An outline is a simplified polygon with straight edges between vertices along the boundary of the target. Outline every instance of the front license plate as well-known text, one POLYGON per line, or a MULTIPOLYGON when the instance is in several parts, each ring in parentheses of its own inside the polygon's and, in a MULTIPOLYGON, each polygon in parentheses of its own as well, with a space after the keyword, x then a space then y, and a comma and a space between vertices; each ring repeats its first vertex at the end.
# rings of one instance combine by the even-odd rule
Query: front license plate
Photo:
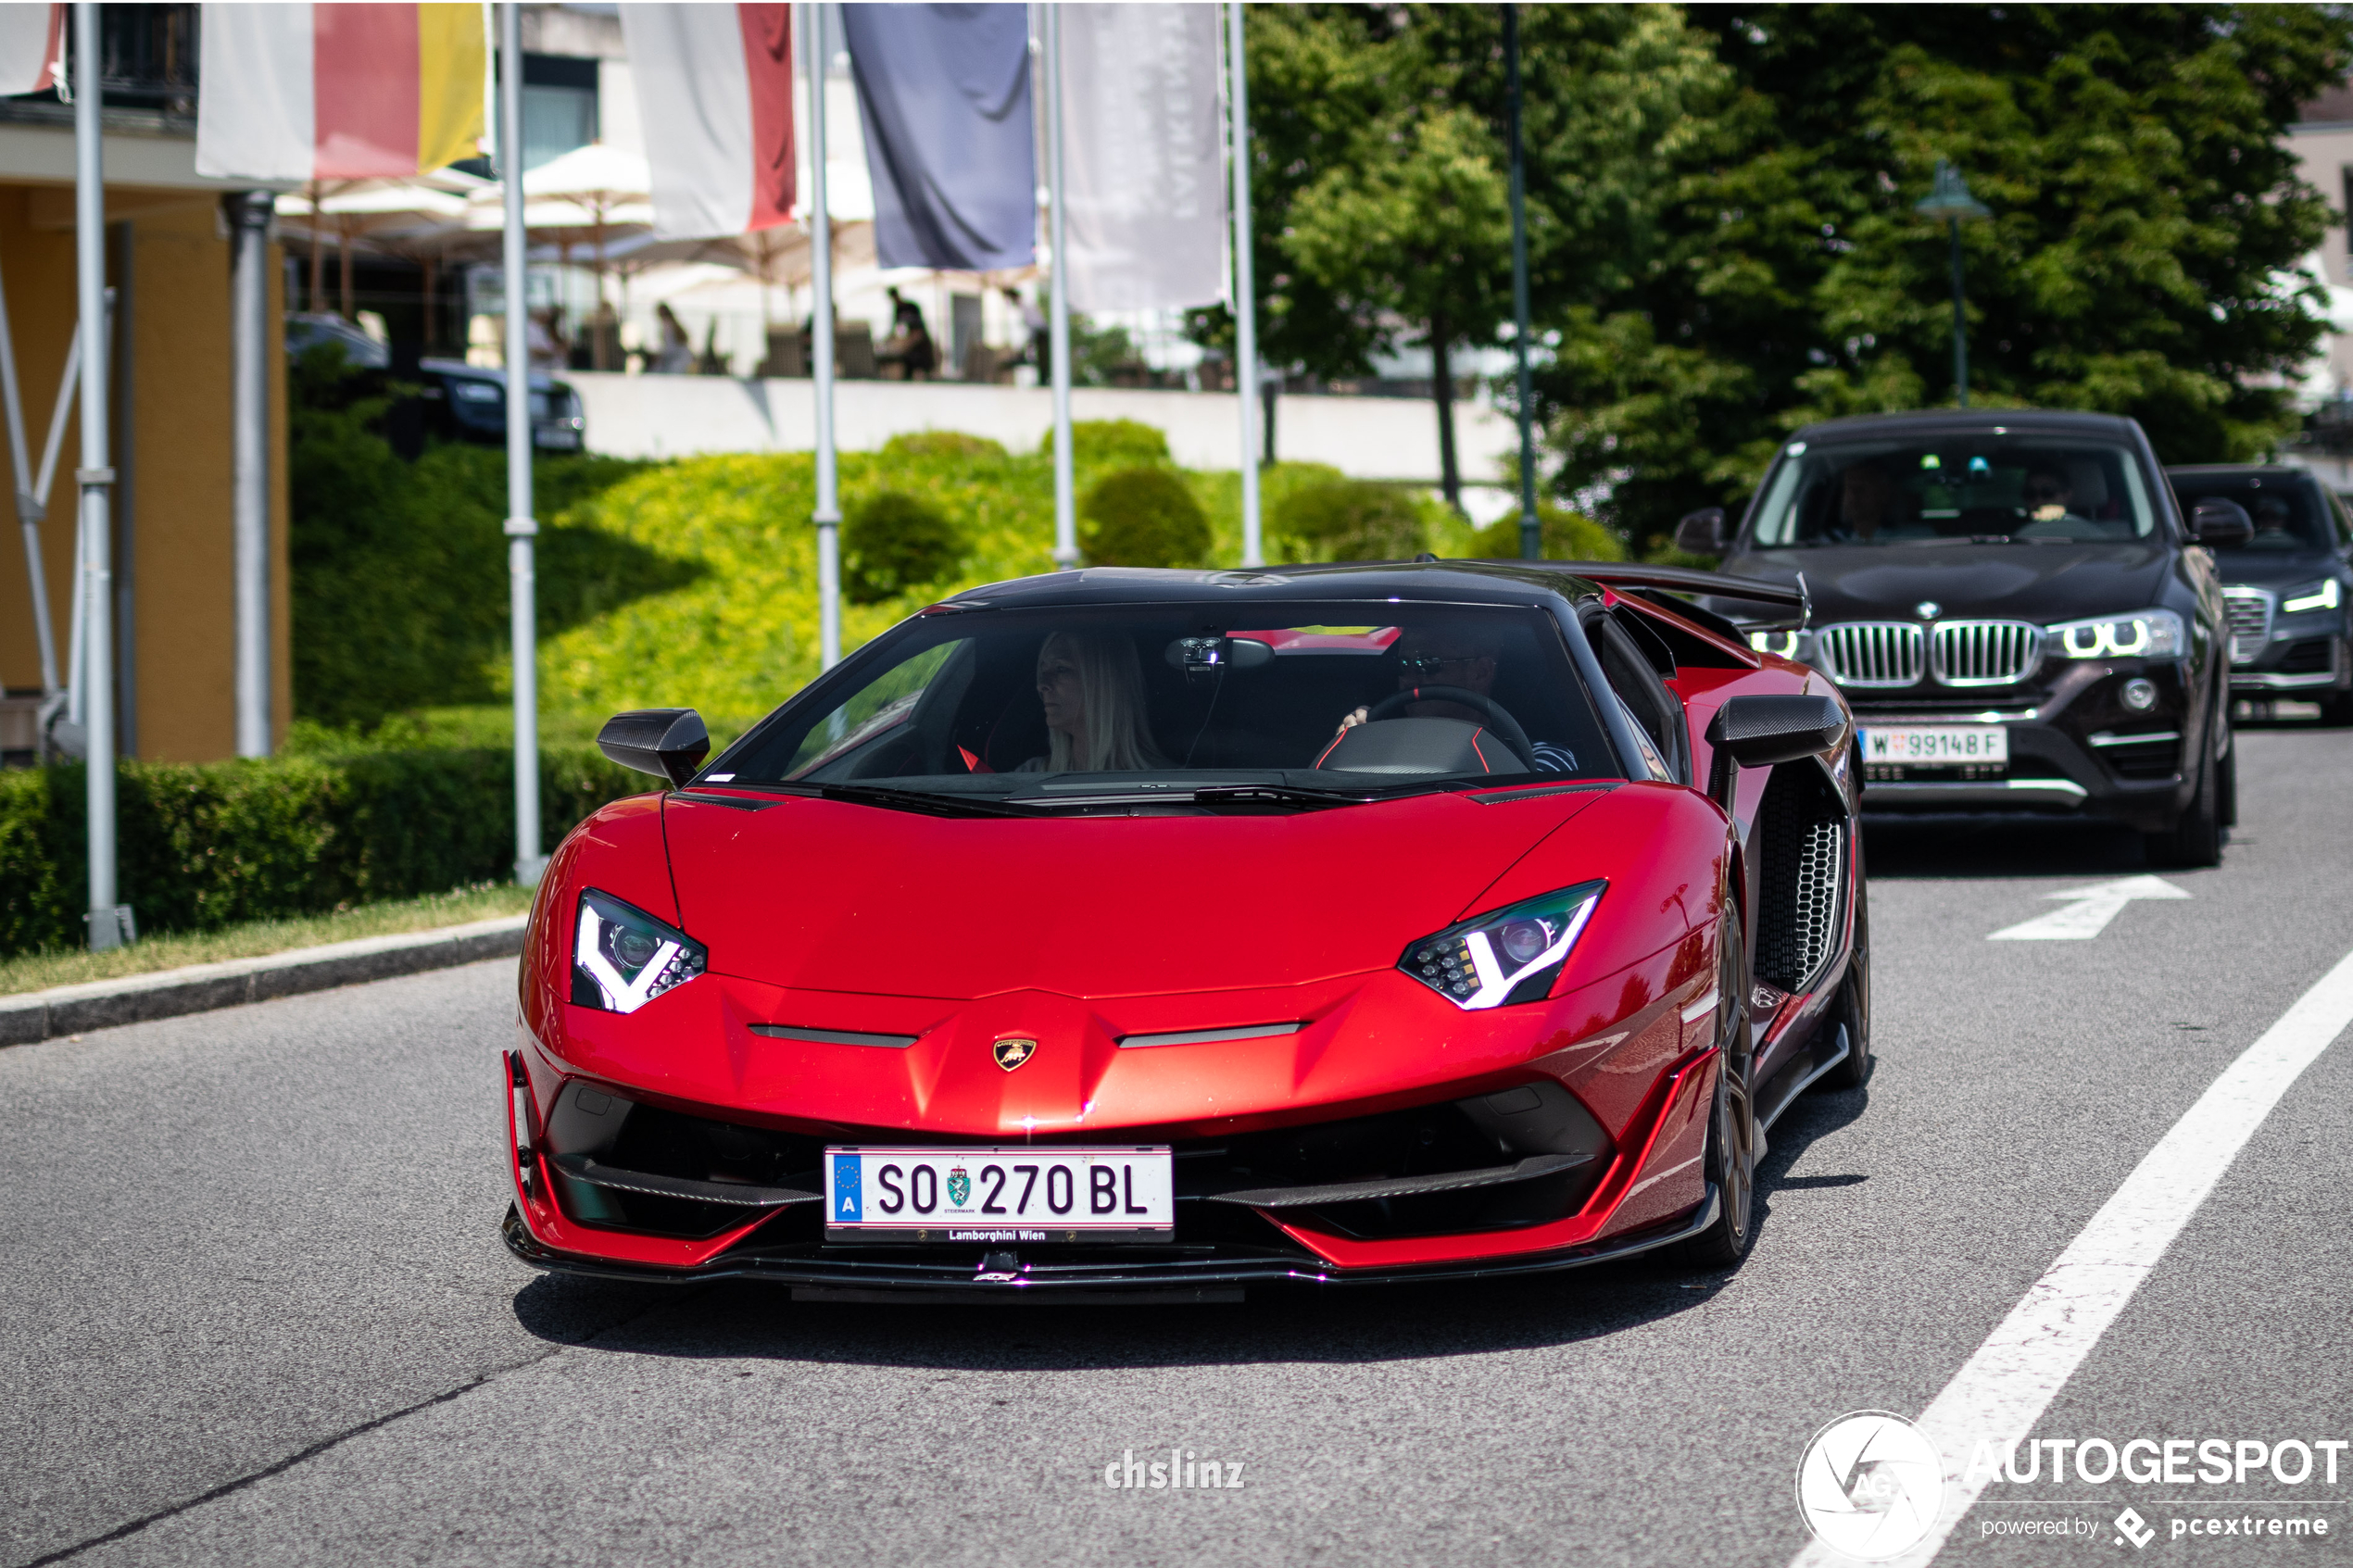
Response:
POLYGON ((896 1239, 944 1243, 1061 1243, 1163 1241, 1174 1239, 1172 1153, 1166 1146, 1042 1148, 838 1146, 825 1150, 828 1241, 896 1239))
POLYGON ((1982 726, 1894 727, 1871 726, 1861 730, 1864 764, 1944 767, 2007 764, 2007 730, 1998 725, 1982 726))

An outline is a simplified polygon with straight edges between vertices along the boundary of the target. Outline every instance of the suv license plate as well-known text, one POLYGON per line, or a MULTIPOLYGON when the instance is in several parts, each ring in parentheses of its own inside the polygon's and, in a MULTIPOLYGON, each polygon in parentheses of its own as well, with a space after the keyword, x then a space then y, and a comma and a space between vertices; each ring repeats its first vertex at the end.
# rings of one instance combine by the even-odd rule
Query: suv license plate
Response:
POLYGON ((1978 726, 1898 727, 1868 726, 1861 731, 1863 762, 1867 765, 1943 766, 2005 765, 2008 760, 2007 730, 1999 725, 1978 726))
POLYGON ((1013 1243, 1162 1242, 1173 1239, 1173 1160, 1168 1146, 1079 1148, 834 1146, 826 1148, 827 1241, 894 1240, 925 1243, 1013 1243))

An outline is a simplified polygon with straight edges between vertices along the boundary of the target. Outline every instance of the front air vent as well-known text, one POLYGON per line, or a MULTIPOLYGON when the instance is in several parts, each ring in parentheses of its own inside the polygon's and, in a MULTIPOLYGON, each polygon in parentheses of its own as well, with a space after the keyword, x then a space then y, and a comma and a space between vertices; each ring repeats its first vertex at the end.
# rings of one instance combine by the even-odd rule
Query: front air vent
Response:
POLYGON ((1823 627, 1817 634, 1818 659, 1821 667, 1842 686, 1859 688, 1896 688, 1918 684, 1924 668, 1924 638, 1920 626, 1904 622, 1849 622, 1823 627))
POLYGON ((2043 633, 2032 623, 2011 621, 1945 621, 1934 625, 1931 639, 1931 668, 1938 682, 1951 687, 1978 687, 2014 684, 2029 676, 2039 660, 2043 633))

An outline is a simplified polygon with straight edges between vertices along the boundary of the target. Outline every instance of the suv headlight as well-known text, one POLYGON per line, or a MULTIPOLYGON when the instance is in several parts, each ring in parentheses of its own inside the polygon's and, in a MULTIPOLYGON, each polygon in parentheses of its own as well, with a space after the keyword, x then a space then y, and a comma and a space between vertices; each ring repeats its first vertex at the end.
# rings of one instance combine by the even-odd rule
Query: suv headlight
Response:
POLYGON ((2177 659, 2183 656, 2187 646, 2183 621, 2175 612, 2159 608, 2116 616, 2094 618, 2049 625, 2045 650, 2058 657, 2082 659, 2103 658, 2177 659))
POLYGON ((1607 884, 1595 880, 1526 900, 1459 923, 1410 945, 1397 967, 1464 1010, 1480 1010, 1543 998, 1607 884))
POLYGON ((2339 582, 2333 577, 2320 583, 2298 588, 2284 596, 2280 607, 2281 614, 2290 614, 2336 609, 2342 601, 2342 593, 2339 582))
POLYGON ((706 947, 670 925, 613 897, 593 889, 584 891, 579 901, 571 1000, 577 1004, 624 1014, 635 1011, 655 997, 704 972, 708 956, 706 947))

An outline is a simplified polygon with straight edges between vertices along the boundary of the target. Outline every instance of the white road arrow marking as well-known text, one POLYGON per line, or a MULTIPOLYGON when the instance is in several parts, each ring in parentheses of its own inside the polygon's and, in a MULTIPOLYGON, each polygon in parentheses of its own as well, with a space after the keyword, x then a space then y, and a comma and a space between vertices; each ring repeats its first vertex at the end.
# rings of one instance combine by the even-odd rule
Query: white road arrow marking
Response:
POLYGON ((1989 940, 2088 940, 2097 937, 2128 902, 2138 899, 2184 899, 2193 897, 2186 891, 2155 875, 2139 875, 2083 888, 2046 895, 2048 898, 2070 901, 2067 907, 2022 923, 1990 934, 1989 940))

